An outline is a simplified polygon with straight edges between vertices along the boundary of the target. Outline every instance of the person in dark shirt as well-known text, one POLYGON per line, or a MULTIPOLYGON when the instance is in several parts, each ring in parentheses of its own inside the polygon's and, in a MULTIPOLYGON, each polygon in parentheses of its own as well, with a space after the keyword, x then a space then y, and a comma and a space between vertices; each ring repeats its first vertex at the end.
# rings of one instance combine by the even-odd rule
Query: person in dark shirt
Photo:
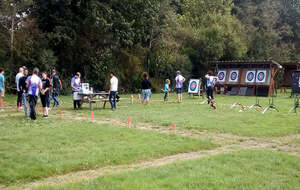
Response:
POLYGON ((48 118, 48 113, 50 106, 50 100, 49 98, 51 85, 50 80, 47 76, 46 72, 43 72, 42 75, 42 88, 41 93, 40 95, 43 108, 43 116, 44 118, 48 118))
POLYGON ((25 116, 28 117, 29 117, 28 108, 28 89, 26 85, 26 81, 28 77, 28 69, 26 68, 24 68, 24 72, 23 70, 24 76, 19 79, 19 84, 18 82, 20 91, 22 94, 22 105, 24 108, 25 116))
POLYGON ((141 84, 142 88, 142 92, 141 96, 142 100, 142 104, 144 104, 145 102, 146 105, 149 104, 150 100, 151 92, 151 87, 152 87, 150 82, 148 78, 148 74, 145 72, 144 71, 143 76, 144 79, 141 84))
POLYGON ((59 106, 59 102, 58 98, 59 92, 62 88, 62 83, 58 75, 57 74, 55 69, 53 69, 52 72, 51 79, 51 83, 53 88, 52 91, 52 95, 51 97, 54 101, 53 107, 55 107, 59 106))

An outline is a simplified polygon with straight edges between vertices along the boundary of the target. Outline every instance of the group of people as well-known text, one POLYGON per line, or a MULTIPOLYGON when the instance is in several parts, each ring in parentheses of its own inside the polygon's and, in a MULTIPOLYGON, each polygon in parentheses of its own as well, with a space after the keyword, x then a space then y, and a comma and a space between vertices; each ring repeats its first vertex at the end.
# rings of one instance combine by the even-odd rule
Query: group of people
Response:
POLYGON ((36 107, 39 96, 40 98, 43 109, 43 117, 48 119, 48 113, 50 108, 50 104, 51 98, 54 102, 53 107, 59 106, 59 102, 58 98, 59 92, 62 88, 62 83, 57 74, 54 68, 50 77, 49 78, 47 72, 42 72, 40 77, 38 68, 34 68, 30 76, 28 69, 24 66, 19 68, 19 71, 15 78, 17 93, 17 106, 18 110, 24 109, 25 116, 30 118, 32 120, 36 120, 36 107))
MULTIPOLYGON (((42 72, 40 79, 39 74, 39 69, 35 68, 30 76, 27 68, 22 66, 16 76, 17 98, 17 105, 18 109, 24 109, 26 116, 33 120, 36 120, 36 106, 39 95, 40 97, 43 108, 43 117, 47 119, 51 98, 54 102, 53 107, 59 106, 59 102, 58 98, 59 92, 62 88, 62 83, 54 68, 50 77, 49 78, 46 72, 42 72)), ((81 86, 81 75, 78 71, 71 81, 71 86, 73 94, 73 104, 75 110, 81 108, 81 98, 79 94, 81 86)), ((145 71, 143 74, 143 79, 141 85, 141 96, 142 104, 149 104, 151 95, 151 90, 152 86, 148 75, 145 71)), ((116 109, 117 96, 118 92, 118 79, 112 71, 110 74, 110 81, 109 100, 112 110, 116 109)), ((208 102, 212 107, 216 108, 213 96, 213 90, 217 77, 213 76, 213 72, 209 72, 204 76, 207 80, 207 94, 208 102)), ((182 95, 182 91, 183 85, 186 79, 182 76, 180 71, 177 71, 175 81, 176 84, 175 91, 177 95, 177 99, 178 103, 182 103, 183 100, 182 95)), ((5 83, 4 70, 0 67, 0 111, 3 111, 3 107, 4 103, 3 99, 5 92, 5 83)), ((162 90, 164 94, 164 101, 167 102, 170 90, 170 80, 166 79, 162 90)))
MULTIPOLYGON (((141 88, 142 90, 141 94, 142 104, 149 104, 151 95, 151 82, 149 81, 149 77, 147 73, 145 71, 143 74, 143 80, 141 84, 141 88)), ((177 71, 175 80, 176 86, 175 91, 177 95, 178 101, 178 103, 182 103, 182 93, 183 83, 185 82, 185 78, 182 76, 180 71, 177 71)), ((170 79, 166 79, 165 82, 164 87, 165 88, 161 89, 164 94, 164 101, 167 102, 168 100, 169 92, 171 91, 170 86, 170 79)))

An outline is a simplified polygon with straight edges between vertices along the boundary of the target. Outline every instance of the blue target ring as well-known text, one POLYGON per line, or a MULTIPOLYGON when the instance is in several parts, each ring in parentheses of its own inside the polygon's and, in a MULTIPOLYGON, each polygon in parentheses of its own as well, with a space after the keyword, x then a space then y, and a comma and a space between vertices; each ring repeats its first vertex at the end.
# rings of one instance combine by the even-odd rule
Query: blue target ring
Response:
POLYGON ((192 81, 190 85, 190 89, 191 91, 195 91, 197 87, 197 82, 196 81, 192 81))
POLYGON ((221 81, 223 81, 225 76, 225 73, 224 72, 220 72, 218 75, 218 79, 221 81))
POLYGON ((230 78, 232 81, 236 80, 238 76, 237 72, 233 71, 235 72, 232 72, 230 78))
POLYGON ((265 78, 265 73, 263 72, 259 72, 257 76, 258 81, 263 81, 265 78))
POLYGON ((250 82, 254 80, 254 76, 255 76, 253 72, 249 72, 247 76, 247 80, 250 81, 250 82))

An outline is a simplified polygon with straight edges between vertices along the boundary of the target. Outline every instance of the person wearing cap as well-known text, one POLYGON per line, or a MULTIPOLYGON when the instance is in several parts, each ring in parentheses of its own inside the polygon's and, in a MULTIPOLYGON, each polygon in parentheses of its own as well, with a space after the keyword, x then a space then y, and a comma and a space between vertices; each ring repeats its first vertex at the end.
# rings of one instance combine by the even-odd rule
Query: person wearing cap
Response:
POLYGON ((28 110, 28 89, 26 83, 26 81, 28 77, 28 69, 26 68, 24 68, 23 72, 24 76, 19 79, 19 88, 22 94, 22 105, 24 108, 25 116, 28 117, 29 117, 28 110))
POLYGON ((22 93, 19 87, 19 82, 20 78, 24 76, 23 72, 24 68, 24 67, 25 66, 21 67, 20 66, 19 71, 15 78, 15 81, 17 89, 17 108, 20 109, 22 108, 22 93))
POLYGON ((4 102, 5 88, 5 84, 4 69, 2 68, 0 68, 0 112, 1 112, 5 111, 3 110, 4 102))
POLYGON ((53 90, 52 89, 52 94, 51 98, 54 100, 53 107, 55 107, 59 106, 59 102, 58 98, 59 92, 62 88, 62 83, 58 75, 57 74, 55 69, 53 69, 52 72, 51 78, 51 82, 53 90))
POLYGON ((74 110, 82 108, 81 107, 81 99, 79 95, 78 94, 80 90, 81 86, 81 81, 80 77, 81 75, 78 71, 72 79, 71 82, 71 86, 73 94, 73 98, 74 110))
POLYGON ((182 93, 183 83, 185 82, 185 78, 182 76, 180 71, 177 71, 176 74, 177 75, 175 79, 176 84, 176 88, 175 88, 178 100, 178 103, 182 103, 182 93))

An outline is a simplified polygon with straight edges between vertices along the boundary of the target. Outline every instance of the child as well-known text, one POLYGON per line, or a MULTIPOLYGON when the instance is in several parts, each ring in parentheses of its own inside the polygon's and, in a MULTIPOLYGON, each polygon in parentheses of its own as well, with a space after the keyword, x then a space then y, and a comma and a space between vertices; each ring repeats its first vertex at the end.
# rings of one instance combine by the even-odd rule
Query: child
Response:
POLYGON ((212 104, 210 105, 215 109, 216 109, 216 105, 214 100, 213 93, 214 90, 213 90, 215 83, 217 79, 217 77, 213 76, 213 74, 210 70, 205 76, 205 77, 207 80, 207 92, 208 104, 212 104))
POLYGON ((164 102, 167 102, 168 101, 168 97, 170 89, 169 87, 170 83, 170 80, 168 79, 167 78, 164 85, 164 89, 160 89, 164 92, 164 102))

